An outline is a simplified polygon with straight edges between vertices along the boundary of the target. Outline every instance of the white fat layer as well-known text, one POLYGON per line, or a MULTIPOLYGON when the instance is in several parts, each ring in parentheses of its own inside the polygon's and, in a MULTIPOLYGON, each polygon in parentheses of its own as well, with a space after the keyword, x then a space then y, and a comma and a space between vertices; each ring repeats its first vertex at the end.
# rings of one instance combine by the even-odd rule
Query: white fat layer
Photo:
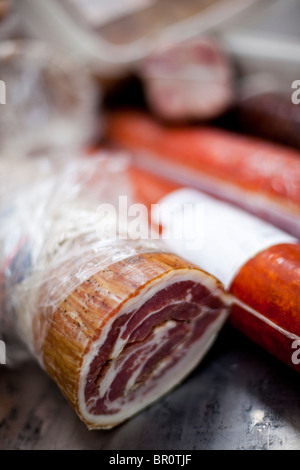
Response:
POLYGON ((166 162, 159 156, 143 151, 143 158, 133 155, 136 166, 140 168, 187 186, 190 186, 205 192, 223 200, 237 204, 254 214, 267 214, 268 218, 271 222, 289 232, 300 240, 300 227, 299 208, 294 202, 288 202, 282 198, 276 196, 272 197, 238 187, 230 183, 215 177, 210 176, 198 170, 196 171, 180 164, 166 162))
MULTIPOLYGON (((161 345, 165 336, 168 337, 168 332, 176 325, 176 321, 169 320, 163 325, 161 325, 155 328, 153 338, 150 344, 152 353, 146 355, 146 359, 149 360, 157 351, 161 345)), ((142 354, 139 361, 139 365, 131 376, 126 386, 126 391, 130 391, 130 389, 134 386, 135 382, 142 370, 144 365, 144 358, 142 354)), ((156 374, 161 370, 162 366, 161 365, 154 370, 156 374)), ((166 363, 166 360, 163 362, 166 363)))
POLYGON ((260 252, 272 246, 283 243, 298 243, 294 237, 246 212, 197 191, 184 188, 171 193, 159 202, 170 208, 170 213, 174 213, 175 217, 169 217, 164 226, 163 231, 165 242, 169 249, 214 275, 228 288, 237 273, 244 264, 260 252), (185 227, 185 233, 193 233, 193 238, 186 239, 184 235, 179 239, 171 235, 175 232, 174 224, 185 227), (201 206, 203 215, 201 221, 195 220, 195 214, 184 210, 187 205, 201 206))
MULTIPOLYGON (((227 316, 228 311, 225 307, 215 322, 207 328, 207 330, 201 338, 188 348, 182 359, 161 377, 154 386, 151 380, 151 390, 147 391, 147 388, 141 388, 141 394, 137 394, 137 399, 122 407, 119 412, 111 415, 95 415, 88 412, 84 394, 87 376, 92 362, 97 354, 99 349, 105 341, 113 323, 116 318, 112 318, 104 328, 100 338, 92 344, 90 350, 85 356, 81 370, 78 395, 78 400, 80 411, 84 419, 95 426, 109 427, 127 418, 157 399, 163 394, 172 388, 192 370, 204 355, 207 350, 212 343, 217 333, 223 324, 227 316)), ((121 309, 118 316, 132 310, 137 310, 154 295, 159 291, 177 282, 182 282, 188 280, 201 284, 216 295, 220 296, 225 304, 229 306, 231 302, 230 296, 222 292, 220 288, 218 287, 214 278, 196 269, 179 269, 165 274, 164 276, 154 280, 141 291, 139 293, 136 298, 129 299, 121 309)), ((103 387, 107 390, 117 372, 114 367, 108 374, 107 382, 103 382, 103 387)), ((166 330, 157 328, 157 340, 166 330)), ((133 385, 130 380, 128 387, 133 385)), ((123 347, 125 345, 120 345, 118 349, 123 347)), ((158 367, 163 367, 162 362, 158 367)), ((206 311, 205 305, 202 311, 206 311)), ((87 406, 91 406, 92 400, 87 406)), ((169 323, 168 328, 172 325, 169 323)))
MULTIPOLYGON (((112 353, 110 354, 110 358, 115 358, 119 356, 127 342, 127 337, 123 339, 122 340, 122 336, 128 325, 129 320, 133 317, 130 317, 124 325, 122 326, 118 339, 115 344, 112 353)), ((149 311, 148 315, 147 315, 141 319, 139 323, 136 325, 134 329, 137 329, 146 319, 159 312, 162 309, 158 309, 158 310, 149 311)), ((178 301, 172 302, 173 307, 174 306, 184 301, 191 303, 191 299, 192 295, 189 291, 184 299, 178 301)), ((134 317, 134 313, 133 311, 133 315, 134 317)), ((131 334, 131 330, 130 333, 128 334, 131 334)))
MULTIPOLYGON (((165 337, 168 337, 168 331, 175 326, 177 322, 170 320, 161 325, 158 326, 154 329, 152 338, 146 344, 142 343, 137 343, 132 354, 136 355, 138 353, 134 366, 134 372, 127 384, 126 388, 129 390, 135 382, 145 363, 145 357, 148 361, 154 353, 155 354, 162 344, 165 337)), ((131 356, 126 356, 117 362, 119 363, 112 362, 107 374, 101 382, 99 388, 99 397, 103 397, 108 391, 113 381, 122 369, 125 362, 129 360, 131 356)), ((114 402, 111 406, 115 406, 114 402)))
POLYGON ((95 426, 109 427, 114 425, 127 419, 158 399, 172 389, 186 377, 197 365, 205 355, 214 342, 219 331, 223 325, 227 317, 227 310, 224 310, 213 324, 209 326, 199 340, 192 344, 182 358, 161 377, 156 381, 155 386, 148 390, 144 388, 138 396, 136 400, 131 402, 125 403, 119 412, 112 415, 93 415, 86 412, 84 416, 89 418, 89 422, 93 422, 95 426))
MULTIPOLYGON (((104 378, 101 382, 99 388, 99 397, 104 397, 108 391, 113 381, 116 377, 123 367, 125 362, 129 360, 130 356, 124 356, 121 361, 119 358, 118 363, 116 360, 111 362, 110 366, 104 378)), ((148 358, 149 351, 157 344, 155 339, 145 345, 141 343, 137 344, 134 350, 134 354, 139 353, 138 360, 142 357, 144 360, 145 354, 148 358), (143 350, 143 355, 142 353, 143 350)))

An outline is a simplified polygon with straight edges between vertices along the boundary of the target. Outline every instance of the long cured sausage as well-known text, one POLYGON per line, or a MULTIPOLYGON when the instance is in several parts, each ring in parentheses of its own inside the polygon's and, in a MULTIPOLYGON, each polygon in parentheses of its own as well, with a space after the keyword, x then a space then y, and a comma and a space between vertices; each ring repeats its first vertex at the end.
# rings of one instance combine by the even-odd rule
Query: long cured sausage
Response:
POLYGON ((0 336, 7 341, 7 355, 14 356, 13 346, 9 341, 11 331, 15 342, 15 332, 60 388, 78 415, 89 428, 96 429, 116 426, 156 400, 175 386, 196 366, 212 344, 227 317, 230 300, 219 281, 194 265, 169 252, 155 242, 121 238, 117 236, 101 237, 103 226, 111 222, 109 215, 98 218, 96 209, 99 203, 109 203, 118 191, 126 191, 122 165, 119 160, 103 158, 99 160, 76 161, 57 166, 44 158, 25 163, 2 160, 1 165, 0 216, 3 229, 0 233, 1 287, 0 336))
MULTIPOLYGON (((174 183, 171 187, 170 182, 134 167, 131 171, 131 180, 136 192, 136 199, 145 204, 150 211, 151 207, 155 208, 158 203, 168 205, 171 209, 175 205, 183 207, 187 203, 200 204, 204 207, 203 232, 192 241, 193 246, 187 246, 184 237, 180 240, 175 240, 170 236, 165 238, 166 245, 203 268, 218 276, 232 295, 233 306, 230 317, 232 324, 250 338, 290 367, 300 372, 300 307, 299 303, 300 293, 300 246, 293 237, 251 215, 225 203, 194 190, 178 189, 174 183)), ((184 219, 181 212, 177 212, 176 217, 180 224, 196 226, 196 221, 193 215, 184 219)), ((166 223, 171 224, 168 217, 166 223)), ((169 228, 165 226, 163 231, 169 228)))
POLYGON ((290 95, 277 93, 265 92, 240 99, 236 107, 234 115, 235 120, 239 128, 254 136, 258 136, 281 144, 290 146, 300 150, 300 107, 292 102, 290 95))
POLYGON ((300 234, 300 154, 296 151, 255 139, 238 135, 214 128, 204 127, 164 127, 143 113, 126 111, 113 114, 107 120, 107 135, 109 139, 119 145, 132 151, 136 165, 151 172, 183 185, 193 187, 244 208, 299 238, 300 234))

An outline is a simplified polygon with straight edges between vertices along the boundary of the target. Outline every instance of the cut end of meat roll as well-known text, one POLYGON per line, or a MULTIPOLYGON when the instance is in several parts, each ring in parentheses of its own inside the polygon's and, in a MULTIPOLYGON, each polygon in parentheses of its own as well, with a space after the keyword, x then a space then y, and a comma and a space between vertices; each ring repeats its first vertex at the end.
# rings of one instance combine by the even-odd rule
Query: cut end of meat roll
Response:
POLYGON ((215 278, 173 254, 155 252, 136 255, 114 263, 91 277, 71 293, 62 303, 53 316, 43 344, 43 366, 56 382, 81 419, 92 429, 111 428, 121 423, 162 396, 184 379, 196 366, 211 346, 227 317, 230 301, 221 284, 215 278))

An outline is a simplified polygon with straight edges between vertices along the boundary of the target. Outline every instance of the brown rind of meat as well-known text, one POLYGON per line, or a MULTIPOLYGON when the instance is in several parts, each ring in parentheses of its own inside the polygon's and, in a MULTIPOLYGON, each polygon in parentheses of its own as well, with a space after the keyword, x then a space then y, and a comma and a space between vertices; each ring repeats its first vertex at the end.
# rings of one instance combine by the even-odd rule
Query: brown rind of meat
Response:
MULTIPOLYGON (((89 428, 99 428, 92 423, 85 420, 80 412, 78 392, 81 369, 85 355, 89 352, 91 346, 100 336, 107 322, 117 315, 124 304, 130 299, 139 295, 141 290, 171 271, 178 270, 202 271, 195 266, 173 254, 157 252, 139 254, 115 263, 95 274, 77 288, 66 298, 48 321, 49 321, 42 347, 42 364, 50 376, 57 384, 73 408, 89 428)), ((39 328, 45 329, 45 322, 44 313, 39 320, 37 316, 35 323, 35 337, 38 342, 39 328)), ((222 289, 222 284, 215 279, 216 286, 222 289)))

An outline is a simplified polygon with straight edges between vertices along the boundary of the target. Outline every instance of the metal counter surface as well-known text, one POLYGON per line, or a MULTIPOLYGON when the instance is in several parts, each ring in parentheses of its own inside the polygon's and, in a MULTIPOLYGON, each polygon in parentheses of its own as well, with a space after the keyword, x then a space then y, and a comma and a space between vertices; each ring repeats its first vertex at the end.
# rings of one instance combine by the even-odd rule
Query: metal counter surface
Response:
POLYGON ((146 410, 122 425, 110 431, 88 431, 71 408, 56 386, 36 364, 27 364, 14 371, 5 366, 0 366, 0 449, 64 449, 157 450, 229 449, 300 449, 300 377, 281 363, 233 329, 230 325, 226 325, 213 347, 194 373, 172 392, 146 410))

